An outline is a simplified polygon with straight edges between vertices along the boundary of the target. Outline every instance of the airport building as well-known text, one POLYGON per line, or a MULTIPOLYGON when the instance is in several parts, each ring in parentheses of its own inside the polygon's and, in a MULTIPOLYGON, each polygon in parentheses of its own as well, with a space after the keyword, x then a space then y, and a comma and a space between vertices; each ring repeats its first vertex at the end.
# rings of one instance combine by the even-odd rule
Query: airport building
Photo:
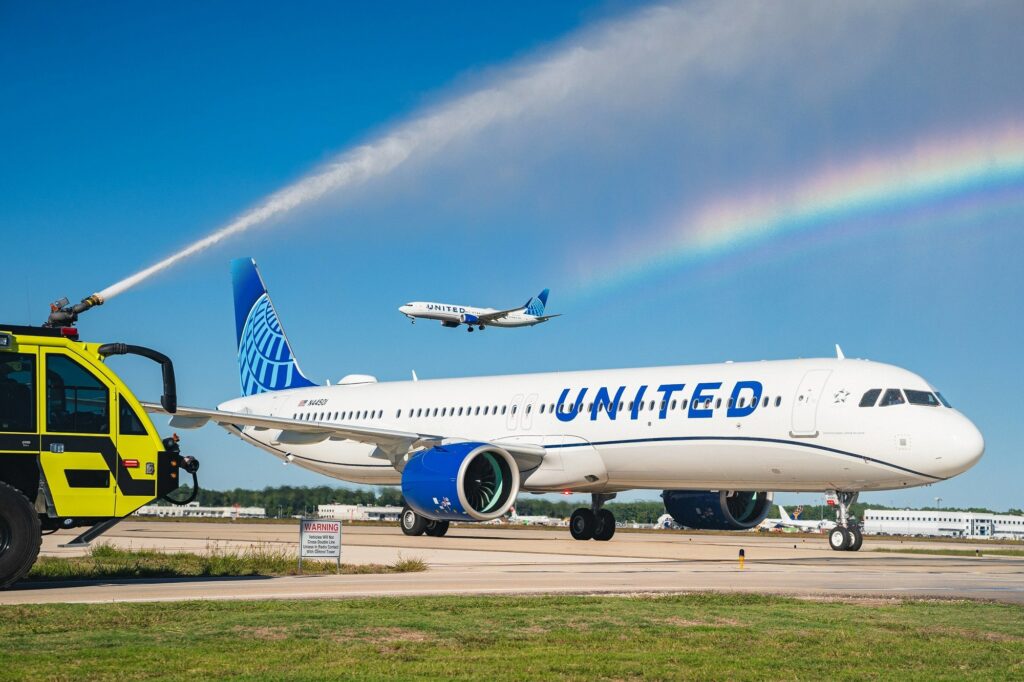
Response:
POLYGON ((200 518, 266 518, 266 510, 262 507, 242 507, 237 505, 233 506, 218 507, 202 506, 195 502, 184 505, 175 505, 157 504, 145 505, 136 510, 136 515, 141 516, 200 518))
POLYGON ((381 506, 338 504, 317 505, 317 514, 319 518, 328 519, 335 519, 345 521, 382 521, 397 522, 402 511, 402 507, 396 506, 381 506))
POLYGON ((867 509, 864 515, 864 533, 874 535, 893 535, 959 537, 975 539, 985 539, 1024 540, 1024 516, 952 511, 878 510, 867 509))

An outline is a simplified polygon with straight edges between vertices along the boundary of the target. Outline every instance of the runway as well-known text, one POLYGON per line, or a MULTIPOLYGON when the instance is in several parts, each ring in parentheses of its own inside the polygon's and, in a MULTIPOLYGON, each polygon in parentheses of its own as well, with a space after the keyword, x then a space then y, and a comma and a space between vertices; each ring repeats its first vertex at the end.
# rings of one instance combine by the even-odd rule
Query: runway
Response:
MULTIPOLYGON (((0 594, 0 604, 193 600, 342 598, 452 594, 549 594, 670 593, 704 591, 753 592, 820 598, 962 598, 1024 603, 1024 558, 991 556, 973 557, 926 556, 872 552, 877 548, 940 547, 995 549, 991 542, 974 545, 906 542, 868 537, 860 553, 831 552, 824 536, 811 538, 743 533, 722 535, 620 532, 609 542, 571 540, 567 530, 511 529, 480 526, 453 527, 446 538, 407 537, 395 526, 344 526, 343 561, 347 563, 391 563, 400 557, 425 559, 430 569, 421 573, 220 579, 126 580, 100 582, 27 584, 0 594), (741 547, 747 555, 742 569, 737 558, 741 547)), ((297 526, 278 524, 173 523, 134 521, 124 522, 106 534, 105 541, 120 547, 203 552, 212 547, 233 548, 260 544, 297 549, 297 526)), ((74 536, 71 531, 44 537, 44 555, 67 555, 84 551, 58 548, 74 536)))

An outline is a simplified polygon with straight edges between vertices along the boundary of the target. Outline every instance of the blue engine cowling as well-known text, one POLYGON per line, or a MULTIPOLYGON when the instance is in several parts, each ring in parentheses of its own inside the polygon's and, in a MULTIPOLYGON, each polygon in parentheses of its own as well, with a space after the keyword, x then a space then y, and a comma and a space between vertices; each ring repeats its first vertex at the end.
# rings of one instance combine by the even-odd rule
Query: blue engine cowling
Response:
POLYGON ((467 313, 461 314, 461 321, 466 324, 471 325, 477 324, 479 321, 479 317, 475 315, 467 313))
POLYGON ((491 444, 478 442, 461 442, 436 447, 414 454, 407 462, 402 472, 402 490, 406 503, 420 515, 435 520, 486 521, 498 518, 508 511, 518 494, 520 483, 519 470, 514 459, 508 452, 491 444))
POLYGON ((733 491, 704 491, 664 490, 662 496, 666 510, 680 526, 695 529, 722 530, 746 530, 754 527, 766 518, 771 510, 773 496, 771 492, 733 491))

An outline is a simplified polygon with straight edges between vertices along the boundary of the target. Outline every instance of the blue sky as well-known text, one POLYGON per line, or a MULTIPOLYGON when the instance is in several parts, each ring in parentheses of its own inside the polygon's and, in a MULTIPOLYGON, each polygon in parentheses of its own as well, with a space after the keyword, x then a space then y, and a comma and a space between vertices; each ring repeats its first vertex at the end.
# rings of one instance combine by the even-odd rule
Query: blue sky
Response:
MULTIPOLYGON (((927 377, 979 425, 989 442, 985 459, 966 475, 933 487, 867 496, 882 503, 1024 506, 1019 399, 1024 204, 1015 186, 996 211, 963 214, 939 206, 929 218, 882 212, 867 228, 839 224, 671 270, 592 296, 581 286, 620 244, 643 240, 708 201, 756 193, 909 145, 1023 122, 1024 8, 1018 3, 878 3, 839 8, 817 4, 673 3, 649 6, 618 2, 297 4, 174 3, 0 4, 0 227, 6 243, 0 320, 38 323, 54 297, 80 298, 171 254, 353 149, 400 132, 481 92, 507 96, 494 117, 429 139, 398 167, 288 211, 133 288, 82 320, 86 337, 156 346, 176 359, 182 404, 212 405, 237 393, 228 262, 239 255, 257 257, 306 373, 322 381, 356 371, 394 379, 535 371, 827 355, 838 341, 849 355, 897 363, 927 377), (438 299, 501 306, 518 304, 548 285, 551 309, 566 316, 539 328, 474 334, 404 321, 395 308, 410 299, 438 299)), ((288 466, 211 428, 183 434, 188 450, 202 458, 203 484, 215 488, 329 481, 288 466)), ((158 395, 156 373, 144 363, 123 358, 118 366, 143 398, 158 395)))

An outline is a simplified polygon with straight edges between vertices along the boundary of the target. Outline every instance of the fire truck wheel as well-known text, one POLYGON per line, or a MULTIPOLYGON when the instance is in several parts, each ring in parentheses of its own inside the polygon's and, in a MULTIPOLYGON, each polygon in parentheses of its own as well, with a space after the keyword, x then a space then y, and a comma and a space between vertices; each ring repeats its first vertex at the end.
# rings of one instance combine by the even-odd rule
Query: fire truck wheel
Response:
POLYGON ((39 517, 26 497, 19 490, 0 482, 0 590, 9 587, 26 574, 34 563, 38 555, 41 543, 41 531, 39 517))

